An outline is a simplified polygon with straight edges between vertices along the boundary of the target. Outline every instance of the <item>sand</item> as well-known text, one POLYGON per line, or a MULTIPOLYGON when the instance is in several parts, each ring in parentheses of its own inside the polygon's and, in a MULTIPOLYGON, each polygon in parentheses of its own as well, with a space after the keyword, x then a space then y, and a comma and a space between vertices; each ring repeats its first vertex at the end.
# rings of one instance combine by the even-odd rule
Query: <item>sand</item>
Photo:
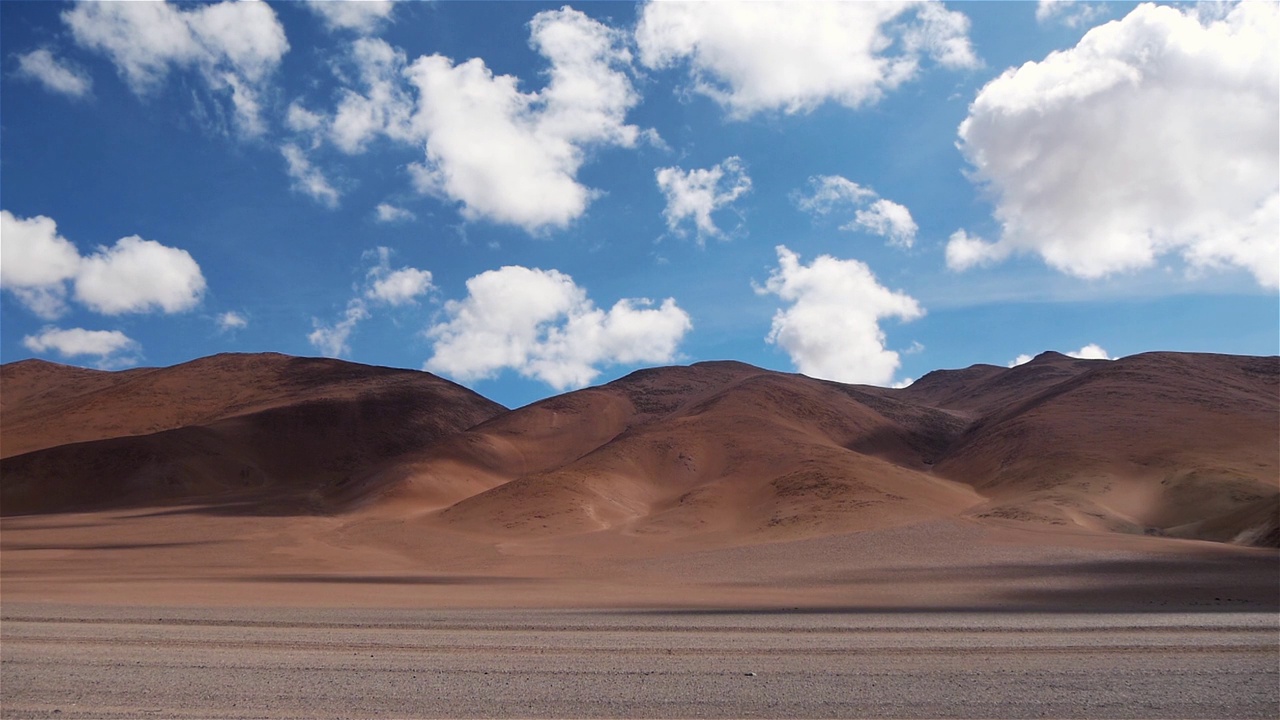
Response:
POLYGON ((1274 614, 1075 614, 861 613, 602 611, 283 610, 140 607, 117 609, 23 604, 4 608, 3 717, 79 718, 668 717, 1029 717, 1272 718, 1280 711, 1280 685, 1274 643, 1279 628, 1274 614))

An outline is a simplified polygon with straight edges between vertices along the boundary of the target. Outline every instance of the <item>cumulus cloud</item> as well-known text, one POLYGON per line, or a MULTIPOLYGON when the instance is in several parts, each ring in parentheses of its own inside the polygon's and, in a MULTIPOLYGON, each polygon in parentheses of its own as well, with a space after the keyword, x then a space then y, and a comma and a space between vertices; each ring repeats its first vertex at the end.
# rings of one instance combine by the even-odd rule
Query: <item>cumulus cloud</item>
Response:
POLYGON ((641 62, 649 68, 664 68, 687 62, 694 91, 714 99, 738 119, 763 111, 806 112, 829 100, 853 108, 876 103, 884 94, 916 76, 924 56, 947 68, 967 68, 979 65, 968 38, 969 19, 961 13, 947 10, 938 2, 902 3, 825 2, 679 3, 652 2, 644 6, 635 34, 641 62))
POLYGON ((1280 5, 1248 2, 1232 6, 1225 15, 1143 4, 1121 19, 1092 29, 1074 47, 1007 71, 981 89, 959 131, 960 148, 974 168, 972 178, 987 185, 995 198, 1002 236, 990 244, 963 235, 954 253, 948 246, 948 263, 958 269, 1020 252, 1039 254, 1052 268, 1091 279, 1150 266, 1166 255, 1178 255, 1193 270, 1233 267, 1249 271, 1263 287, 1280 287, 1280 142, 1275 121, 1280 114, 1280 5))
POLYGON ((683 236, 688 232, 682 227, 687 219, 693 222, 699 243, 703 243, 706 237, 723 237, 723 233, 713 221, 712 213, 730 205, 738 198, 750 191, 752 184, 739 157, 733 156, 710 168, 686 170, 678 167, 659 168, 655 173, 658 186, 666 198, 664 215, 669 230, 683 236))
POLYGON ((81 328, 61 329, 48 325, 39 334, 24 336, 23 346, 32 352, 43 353, 52 351, 65 358, 72 358, 84 356, 97 356, 100 367, 123 367, 136 364, 136 355, 141 349, 137 343, 120 331, 85 330, 81 328))
POLYGON ((293 189, 311 197, 326 207, 333 208, 338 205, 340 195, 321 170, 311 163, 302 149, 296 145, 289 143, 281 146, 281 153, 286 161, 287 173, 293 181, 293 189))
POLYGON ((880 321, 892 318, 908 321, 924 316, 924 311, 916 300, 904 293, 892 291, 880 285, 871 269, 861 261, 821 255, 808 265, 802 265, 797 254, 780 245, 776 248, 779 264, 763 287, 756 287, 757 293, 776 295, 790 304, 775 313, 767 341, 782 347, 800 372, 814 377, 850 383, 889 384, 900 364, 899 353, 887 349, 880 321))
POLYGON ((350 58, 358 76, 362 92, 357 92, 348 88, 342 91, 342 97, 329 124, 329 139, 345 154, 363 153, 369 141, 381 134, 404 143, 418 140, 411 126, 413 100, 403 87, 403 76, 407 61, 404 53, 381 39, 361 38, 353 43, 350 58))
POLYGON ((80 98, 89 94, 92 88, 92 80, 84 70, 55 57, 50 50, 43 48, 18 56, 17 76, 37 81, 50 91, 74 98, 80 98))
POLYGON ((320 17, 329 31, 348 30, 363 34, 368 34, 379 29, 390 20, 395 3, 387 0, 310 0, 303 5, 320 17))
MULTIPOLYGON (((1080 359, 1091 359, 1112 360, 1117 359, 1110 356, 1105 349, 1095 343, 1090 343, 1075 351, 1070 351, 1065 354, 1070 357, 1080 359)), ((1019 354, 1016 358, 1008 363, 1008 368, 1016 367, 1030 362, 1034 357, 1029 354, 1019 354)))
POLYGON ((260 2, 224 2, 187 8, 164 2, 84 2, 64 11, 61 17, 79 46, 107 55, 126 82, 138 95, 152 92, 163 83, 172 69, 193 69, 211 91, 230 100, 242 131, 253 136, 264 132, 259 99, 268 78, 289 48, 284 30, 270 6, 260 2))
POLYGON ((975 267, 990 265, 1007 257, 1010 252, 1008 245, 989 242, 978 236, 972 236, 962 229, 954 232, 949 238, 945 251, 946 264, 950 270, 962 271, 975 267))
POLYGON ((426 161, 413 167, 418 190, 460 203, 464 217, 519 226, 530 232, 566 225, 584 213, 594 193, 575 179, 589 148, 611 146, 633 147, 640 130, 625 123, 625 115, 639 100, 627 74, 631 59, 622 34, 570 8, 537 13, 531 22, 531 46, 550 62, 547 87, 536 93, 521 93, 516 77, 494 75, 480 58, 458 63, 439 55, 418 58, 407 70, 407 76, 418 92, 418 101, 412 121, 414 135, 425 138, 426 161))
POLYGON ((826 216, 840 208, 854 209, 854 219, 841 226, 840 230, 868 232, 886 238, 891 244, 908 249, 913 246, 918 228, 908 208, 900 204, 881 197, 872 189, 840 176, 816 176, 809 179, 810 190, 807 194, 798 192, 792 195, 799 208, 817 216, 826 216))
POLYGON ((692 326, 688 314, 670 297, 656 305, 648 299, 622 299, 606 311, 597 307, 571 277, 557 271, 508 266, 469 278, 466 298, 447 302, 444 309, 447 319, 430 327, 425 334, 434 342, 433 353, 424 368, 466 382, 489 378, 508 368, 560 390, 586 386, 600 373, 599 365, 668 362, 674 358, 680 341, 692 326))
POLYGON ((367 272, 365 298, 394 306, 410 304, 433 289, 431 272, 406 266, 393 270, 390 266, 391 249, 385 247, 379 247, 370 253, 366 253, 366 257, 372 256, 378 259, 377 264, 367 272))
POLYGON ((187 251, 135 236, 120 239, 110 248, 100 247, 96 253, 82 259, 75 281, 75 296, 78 301, 98 313, 113 315, 160 310, 168 314, 191 309, 199 303, 206 286, 200 267, 187 251))
POLYGON ((218 315, 215 320, 220 332, 228 332, 245 328, 249 323, 248 318, 236 311, 228 311, 218 315))
POLYGON ((309 342, 325 356, 338 357, 350 354, 350 338, 360 323, 373 317, 372 310, 378 306, 402 306, 414 304, 417 299, 434 289, 431 272, 406 266, 392 270, 389 262, 393 252, 390 248, 380 246, 364 253, 364 259, 375 261, 366 272, 364 282, 355 296, 349 300, 340 318, 335 322, 327 324, 313 317, 313 330, 308 336, 309 342))
POLYGON ((55 221, 48 217, 20 218, 7 211, 0 211, 0 232, 4 239, 3 260, 0 264, 0 286, 11 292, 27 307, 42 318, 53 319, 65 312, 68 281, 74 285, 75 299, 93 311, 110 315, 158 310, 168 313, 182 312, 198 304, 207 285, 198 264, 187 251, 134 236, 122 238, 111 248, 99 247, 96 253, 84 258, 70 241, 58 234, 55 221))
POLYGON ((376 218, 379 222, 388 223, 400 222, 416 220, 416 215, 412 212, 406 209, 386 203, 379 203, 375 209, 375 214, 376 218))
POLYGON ((81 259, 78 251, 70 241, 58 234, 55 221, 47 217, 19 218, 6 210, 0 210, 0 234, 3 238, 3 252, 0 256, 0 286, 14 294, 29 309, 43 319, 53 319, 65 312, 66 281, 74 278, 80 268, 81 259))

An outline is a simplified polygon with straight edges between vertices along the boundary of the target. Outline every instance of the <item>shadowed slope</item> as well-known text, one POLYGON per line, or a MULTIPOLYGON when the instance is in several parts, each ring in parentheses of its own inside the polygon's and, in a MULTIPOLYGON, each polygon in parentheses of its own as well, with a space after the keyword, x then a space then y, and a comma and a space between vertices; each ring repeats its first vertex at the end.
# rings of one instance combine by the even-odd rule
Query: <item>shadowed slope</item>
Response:
POLYGON ((1008 403, 975 423, 937 466, 938 473, 970 484, 993 500, 978 516, 1131 532, 1159 533, 1254 543, 1274 543, 1276 519, 1271 511, 1280 492, 1280 415, 1276 414, 1280 359, 1151 352, 1111 362, 1091 361, 1087 369, 1017 402, 1008 403))
POLYGON ((45 448, 4 458, 1 488, 4 514, 58 511, 106 505, 145 505, 178 499, 215 502, 245 500, 251 512, 315 511, 357 472, 388 457, 413 450, 502 412, 503 408, 466 389, 427 373, 365 366, 333 360, 266 355, 222 355, 168 368, 105 373, 31 363, 4 374, 6 452, 10 446, 45 448), (73 383, 48 382, 45 378, 70 377, 73 383), (35 375, 39 381, 23 386, 23 375, 35 375))

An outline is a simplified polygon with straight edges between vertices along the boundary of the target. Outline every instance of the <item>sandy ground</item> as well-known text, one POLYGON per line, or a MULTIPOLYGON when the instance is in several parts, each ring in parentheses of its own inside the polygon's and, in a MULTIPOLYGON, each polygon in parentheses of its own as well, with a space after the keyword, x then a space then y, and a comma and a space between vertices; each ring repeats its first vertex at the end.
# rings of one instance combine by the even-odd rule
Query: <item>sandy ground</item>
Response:
POLYGON ((458 610, 113 608, 7 603, 3 619, 3 716, 56 718, 635 717, 1038 717, 1272 718, 1280 714, 1280 680, 1276 641, 1280 626, 1274 613, 1119 614, 899 613, 458 610))

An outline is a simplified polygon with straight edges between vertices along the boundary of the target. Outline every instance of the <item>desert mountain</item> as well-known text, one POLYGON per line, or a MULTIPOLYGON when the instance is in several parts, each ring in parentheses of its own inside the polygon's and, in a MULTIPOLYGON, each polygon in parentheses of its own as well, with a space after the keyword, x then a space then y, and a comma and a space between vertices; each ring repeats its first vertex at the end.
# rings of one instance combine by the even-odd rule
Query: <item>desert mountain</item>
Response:
POLYGON ((1280 546, 1280 359, 1152 352, 1115 361, 1081 360, 1047 352, 1023 366, 934 371, 903 390, 850 386, 725 361, 643 370, 612 382, 508 410, 428 373, 280 356, 218 356, 170 368, 103 373, 28 361, 0 367, 3 401, 0 511, 7 515, 99 506, 203 502, 259 513, 342 513, 393 518, 451 532, 531 540, 599 532, 658 541, 695 536, 726 546, 889 527, 942 516, 1039 528, 1047 532, 1122 532, 1280 546))
POLYGON ((503 412, 505 408, 455 384, 426 373, 272 354, 252 355, 228 354, 205 358, 169 368, 100 372, 30 360, 0 367, 0 455, 0 497, 5 515, 116 505, 146 506, 163 501, 235 502, 265 513, 319 510, 333 490, 379 459, 419 448, 503 412))

